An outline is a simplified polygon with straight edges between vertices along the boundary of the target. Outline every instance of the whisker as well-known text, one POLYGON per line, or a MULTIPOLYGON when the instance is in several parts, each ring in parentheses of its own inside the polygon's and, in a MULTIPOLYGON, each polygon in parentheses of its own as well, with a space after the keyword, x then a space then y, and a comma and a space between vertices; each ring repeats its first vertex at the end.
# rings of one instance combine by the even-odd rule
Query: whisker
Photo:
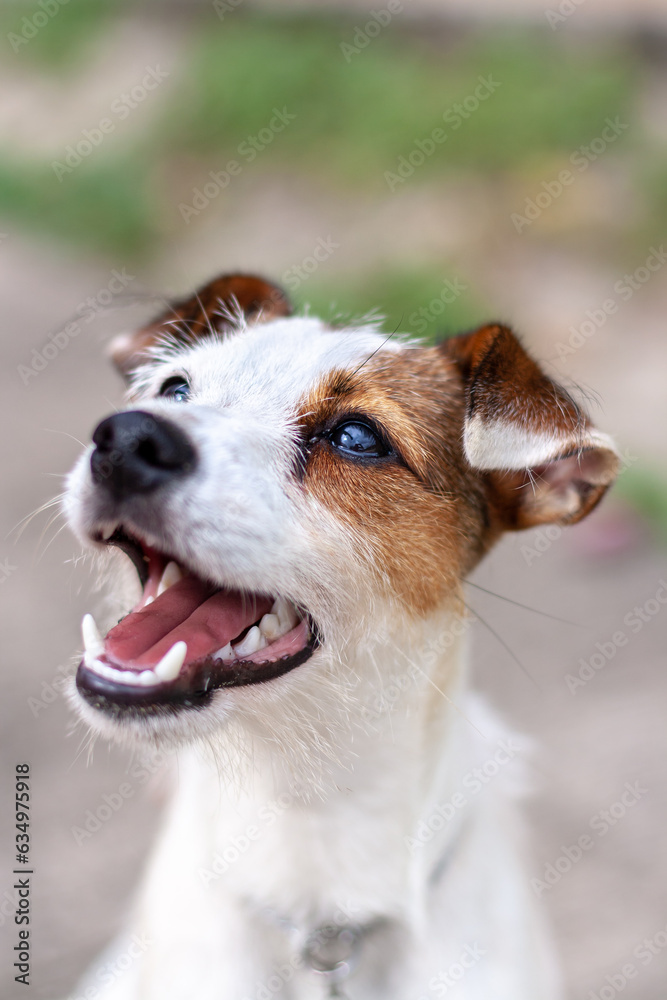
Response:
POLYGON ((13 533, 18 530, 18 534, 16 539, 17 543, 26 529, 34 518, 39 514, 60 503, 66 495, 66 491, 57 495, 43 504, 20 520, 5 536, 7 538, 13 533))
MULTIPOLYGON (((38 554, 37 561, 41 561, 48 549, 60 534, 63 531, 67 528, 67 523, 63 523, 58 529, 44 547, 42 551, 38 554)), ((56 515, 49 523, 42 536, 42 540, 47 529, 56 521, 58 515, 56 515)))
POLYGON ((422 668, 418 666, 415 662, 411 660, 403 650, 397 648, 397 651, 403 655, 408 663, 420 672, 431 685, 484 740, 489 738, 482 732, 453 700, 443 691, 435 683, 422 668))
POLYGON ((469 585, 483 592, 513 605, 538 614, 550 619, 575 627, 584 629, 587 626, 551 614, 524 604, 515 600, 493 592, 466 578, 465 582, 469 585))
POLYGON ((355 371, 351 373, 351 377, 354 377, 365 365, 369 363, 372 359, 380 350, 384 348, 389 341, 398 331, 403 320, 403 314, 402 314, 397 325, 394 329, 384 340, 371 354, 355 371))
POLYGON ((86 446, 83 441, 82 441, 70 433, 64 430, 57 428, 51 428, 47 427, 43 429, 45 433, 49 433, 60 434, 69 438, 82 447, 85 448, 86 446))
POLYGON ((488 622, 471 607, 467 603, 463 602, 465 607, 478 619, 505 649, 527 678, 541 691, 542 687, 527 669, 511 648, 494 629, 490 626, 488 622))

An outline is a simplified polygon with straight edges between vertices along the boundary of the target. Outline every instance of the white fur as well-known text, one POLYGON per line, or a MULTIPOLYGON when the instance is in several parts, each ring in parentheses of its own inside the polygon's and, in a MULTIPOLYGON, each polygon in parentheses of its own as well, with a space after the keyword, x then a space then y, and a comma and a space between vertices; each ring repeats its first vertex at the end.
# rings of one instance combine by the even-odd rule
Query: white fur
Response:
MULTIPOLYGON (((270 683, 215 692, 210 707, 165 721, 114 723, 72 697, 91 727, 115 740, 159 739, 180 744, 177 788, 135 909, 131 929, 115 946, 121 954, 135 933, 151 944, 101 996, 106 1000, 316 1000, 328 994, 320 977, 299 965, 299 949, 306 935, 327 923, 381 925, 361 937, 358 968, 344 984, 349 1000, 420 1000, 445 995, 454 1000, 557 1000, 558 979, 522 861, 524 852, 513 804, 525 749, 519 747, 480 790, 472 792, 470 769, 486 765, 510 738, 484 708, 465 693, 464 623, 456 602, 421 620, 373 592, 364 546, 332 512, 293 484, 294 410, 326 372, 363 363, 375 350, 410 350, 410 346, 389 344, 373 327, 333 332, 312 319, 277 320, 179 351, 166 345, 138 377, 132 404, 175 420, 189 434, 203 460, 194 475, 175 487, 159 512, 136 509, 142 535, 221 584, 283 595, 308 608, 327 641, 305 665, 270 683), (154 399, 159 384, 175 372, 189 375, 195 393, 187 406, 154 399), (482 955, 445 994, 441 976, 472 952, 482 955), (238 856, 218 878, 215 858, 231 858, 236 844, 238 856), (447 824, 433 818, 461 799, 447 824), (442 861, 444 868, 435 884, 431 875, 442 861)), ((70 521, 82 540, 108 515, 89 476, 87 452, 71 476, 67 506, 70 521)))
POLYGON ((609 436, 593 428, 586 428, 567 435, 560 433, 538 433, 523 425, 500 418, 492 421, 485 420, 479 413, 466 421, 464 432, 464 445, 466 456, 473 467, 482 470, 516 470, 529 469, 552 462, 574 450, 580 452, 593 448, 609 452, 609 475, 591 480, 595 482, 607 482, 612 477, 616 467, 617 455, 615 445, 609 436))

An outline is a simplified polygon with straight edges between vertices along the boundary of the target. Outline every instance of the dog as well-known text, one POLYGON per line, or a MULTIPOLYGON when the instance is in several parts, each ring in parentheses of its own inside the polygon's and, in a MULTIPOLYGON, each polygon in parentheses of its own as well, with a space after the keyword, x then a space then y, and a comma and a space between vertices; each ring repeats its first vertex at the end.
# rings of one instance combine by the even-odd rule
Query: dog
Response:
POLYGON ((294 312, 282 290, 262 278, 233 273, 218 278, 135 333, 118 335, 111 344, 111 357, 128 382, 127 408, 104 419, 69 477, 65 505, 70 527, 104 561, 132 568, 121 620, 100 630, 90 614, 82 621, 84 651, 70 695, 81 718, 97 735, 136 746, 169 746, 178 762, 176 784, 128 929, 109 954, 132 956, 104 990, 92 972, 90 981, 106 1000, 298 1000, 348 996, 349 1000, 554 1000, 561 995, 557 962, 524 866, 520 813, 521 745, 467 688, 464 579, 505 531, 577 522, 595 507, 618 473, 618 451, 566 391, 545 375, 509 328, 496 322, 432 345, 383 333, 377 320, 337 326, 294 312))

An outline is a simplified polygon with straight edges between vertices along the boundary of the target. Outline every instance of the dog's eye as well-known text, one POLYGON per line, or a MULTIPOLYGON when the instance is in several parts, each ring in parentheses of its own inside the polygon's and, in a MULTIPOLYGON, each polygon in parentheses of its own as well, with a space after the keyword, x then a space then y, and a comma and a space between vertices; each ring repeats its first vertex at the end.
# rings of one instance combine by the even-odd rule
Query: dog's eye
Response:
POLYGON ((383 457, 390 454, 390 450, 371 427, 358 421, 351 421, 338 425, 329 435, 329 441, 336 448, 344 453, 365 457, 383 457))
POLYGON ((185 379, 181 376, 175 376, 166 380, 161 387, 159 391, 160 396, 176 402, 184 402, 188 400, 191 392, 190 387, 185 379))

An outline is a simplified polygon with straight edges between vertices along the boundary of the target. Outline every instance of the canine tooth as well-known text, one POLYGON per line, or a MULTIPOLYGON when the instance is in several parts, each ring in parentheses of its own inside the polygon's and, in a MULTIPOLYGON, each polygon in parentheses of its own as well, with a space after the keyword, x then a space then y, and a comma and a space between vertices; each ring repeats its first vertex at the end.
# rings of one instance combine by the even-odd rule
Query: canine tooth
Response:
POLYGON ((177 641, 162 658, 153 670, 159 680, 164 681, 170 681, 175 679, 178 675, 185 660, 187 653, 187 644, 183 641, 177 641))
POLYGON ((83 616, 81 628, 84 647, 85 651, 84 656, 84 662, 87 667, 91 667, 95 661, 97 661, 104 651, 104 643, 92 615, 87 614, 83 616))
POLYGON ((259 628, 261 633, 267 640, 271 641, 282 635, 287 630, 281 627, 278 616, 272 613, 268 613, 263 616, 259 623, 259 628))
POLYGON ((233 646, 234 653, 238 656, 248 655, 264 648, 267 644, 266 640, 257 626, 253 626, 249 630, 245 637, 237 645, 233 646))
POLYGON ((234 652, 232 648, 231 643, 228 642, 224 647, 222 647, 213 654, 213 658, 216 659, 230 660, 234 658, 234 652))
POLYGON ((111 525, 113 526, 108 526, 101 529, 101 536, 104 541, 107 541, 114 533, 116 529, 116 525, 111 525))
POLYGON ((283 597, 279 597, 275 600, 270 613, 277 616, 282 630, 281 635, 292 629, 298 623, 298 618, 293 605, 283 597))
POLYGON ((154 596, 150 595, 146 600, 143 605, 143 609, 151 604, 152 604, 155 599, 154 596))
POLYGON ((183 576, 181 569, 176 562, 170 560, 165 567, 157 589, 157 596, 159 596, 174 584, 178 582, 183 576))

